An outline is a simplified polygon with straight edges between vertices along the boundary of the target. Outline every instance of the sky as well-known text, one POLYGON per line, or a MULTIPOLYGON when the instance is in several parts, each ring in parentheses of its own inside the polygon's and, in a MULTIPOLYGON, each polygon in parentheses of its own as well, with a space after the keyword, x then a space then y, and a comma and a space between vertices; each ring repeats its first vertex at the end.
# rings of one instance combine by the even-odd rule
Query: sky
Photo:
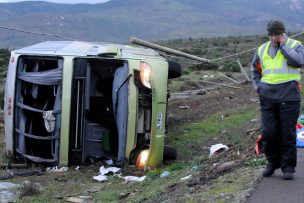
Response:
MULTIPOLYGON (((90 4, 101 3, 109 1, 110 0, 35 0, 38 1, 44 1, 56 3, 65 3, 69 4, 82 3, 88 3, 90 4)), ((0 0, 0 3, 10 3, 14 2, 29 1, 34 1, 32 0, 0 0)))

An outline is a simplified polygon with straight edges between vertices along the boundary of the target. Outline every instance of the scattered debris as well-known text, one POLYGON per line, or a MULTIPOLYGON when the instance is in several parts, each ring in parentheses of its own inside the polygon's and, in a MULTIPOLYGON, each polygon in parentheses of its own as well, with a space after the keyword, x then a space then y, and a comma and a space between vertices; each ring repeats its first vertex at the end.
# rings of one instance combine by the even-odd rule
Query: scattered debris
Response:
POLYGON ((127 198, 130 194, 129 192, 125 193, 120 193, 118 197, 119 199, 123 199, 127 198))
POLYGON ((187 105, 182 105, 184 106, 179 106, 179 109, 187 109, 191 108, 187 105))
POLYGON ((128 182, 143 182, 141 181, 145 180, 146 176, 139 177, 133 176, 125 176, 125 177, 120 174, 115 174, 121 170, 120 168, 114 167, 105 168, 104 166, 100 167, 99 174, 98 176, 93 176, 93 179, 100 181, 100 182, 108 180, 106 174, 110 173, 110 172, 114 174, 115 176, 123 179, 128 182))
POLYGON ((224 99, 229 100, 233 99, 233 97, 231 96, 227 96, 229 97, 224 97, 224 99))
POLYGON ((195 94, 199 95, 203 95, 206 94, 206 91, 201 90, 195 94))
POLYGON ((211 84, 223 86, 233 88, 240 89, 240 87, 237 87, 232 85, 224 84, 213 82, 200 80, 200 82, 207 83, 207 84, 211 84))
POLYGON ((104 181, 108 180, 107 179, 107 178, 106 174, 110 173, 110 172, 114 174, 115 174, 122 169, 115 167, 104 168, 106 167, 102 166, 101 166, 99 170, 99 175, 97 176, 93 176, 93 180, 94 179, 101 182, 104 181))
POLYGON ((225 144, 224 146, 221 142, 220 144, 216 144, 211 146, 210 149, 210 156, 214 155, 214 153, 219 153, 225 151, 229 149, 225 144))
POLYGON ((227 76, 228 75, 223 74, 219 72, 217 73, 224 77, 234 82, 235 83, 239 84, 241 83, 232 78, 227 76))
POLYGON ((110 160, 106 160, 105 163, 110 166, 114 165, 113 164, 113 160, 111 158, 110 160))
POLYGON ((52 199, 56 199, 61 200, 63 199, 63 196, 58 194, 57 194, 53 196, 52 195, 52 199))
POLYGON ((214 78, 214 75, 205 75, 202 77, 206 78, 211 77, 209 78, 214 78))
POLYGON ((296 134, 297 132, 296 141, 296 146, 299 148, 304 148, 304 129, 302 125, 300 124, 298 124, 296 128, 296 134))
POLYGON ((192 167, 190 171, 193 171, 198 170, 198 166, 196 165, 192 167))
POLYGON ((262 141, 262 135, 260 134, 257 139, 256 141, 255 148, 255 154, 258 155, 263 154, 264 152, 264 147, 262 141))
POLYGON ((193 177, 191 176, 193 175, 189 175, 180 179, 181 180, 187 180, 193 177))
POLYGON ((124 179, 125 181, 130 182, 141 182, 145 180, 146 176, 139 177, 133 176, 124 176, 126 177, 118 176, 124 179))
POLYGON ((114 174, 121 170, 120 168, 114 167, 105 168, 104 166, 101 166, 99 172, 100 174, 105 175, 111 172, 114 174))
POLYGON ((109 180, 107 178, 107 176, 100 174, 97 176, 93 176, 93 179, 101 182, 109 180))
POLYGON ((256 103, 260 102, 259 101, 259 99, 254 98, 250 98, 250 101, 256 103))
POLYGON ((215 168, 217 169, 215 169, 217 173, 219 173, 227 171, 237 166, 241 165, 244 161, 242 160, 234 160, 236 161, 232 161, 226 162, 217 167, 215 168))
POLYGON ((61 167, 55 166, 53 167, 48 167, 46 168, 46 172, 64 172, 68 171, 69 168, 67 167, 61 167))
POLYGON ((161 179, 162 177, 166 177, 170 175, 170 172, 169 171, 165 171, 160 174, 161 179))
POLYGON ((87 196, 80 196, 78 197, 71 197, 67 198, 68 203, 69 202, 78 203, 83 203, 94 202, 89 200, 93 197, 87 196))

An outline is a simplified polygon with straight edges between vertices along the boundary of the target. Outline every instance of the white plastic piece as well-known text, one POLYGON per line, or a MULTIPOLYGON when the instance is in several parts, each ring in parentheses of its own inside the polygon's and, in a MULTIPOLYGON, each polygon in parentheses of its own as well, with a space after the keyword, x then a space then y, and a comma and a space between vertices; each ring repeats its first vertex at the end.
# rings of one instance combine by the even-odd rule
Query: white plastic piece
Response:
POLYGON ((124 179, 129 182, 141 182, 145 180, 146 176, 139 177, 133 176, 124 176, 126 177, 121 177, 124 179))
POLYGON ((97 176, 93 176, 93 180, 94 179, 101 182, 109 180, 107 178, 107 176, 101 174, 97 176))
POLYGON ((110 172, 112 172, 114 174, 121 170, 120 168, 114 167, 105 168, 104 166, 101 166, 99 172, 100 174, 105 175, 109 173, 110 172))
POLYGON ((53 167, 48 167, 46 168, 46 172, 64 172, 68 171, 69 168, 67 167, 61 167, 55 166, 53 167))
POLYGON ((180 179, 181 180, 187 180, 191 178, 192 176, 193 175, 189 175, 180 179))
POLYGON ((210 149, 210 155, 214 155, 215 152, 219 152, 221 150, 225 151, 229 149, 225 144, 224 146, 221 142, 220 144, 216 144, 211 146, 210 149))

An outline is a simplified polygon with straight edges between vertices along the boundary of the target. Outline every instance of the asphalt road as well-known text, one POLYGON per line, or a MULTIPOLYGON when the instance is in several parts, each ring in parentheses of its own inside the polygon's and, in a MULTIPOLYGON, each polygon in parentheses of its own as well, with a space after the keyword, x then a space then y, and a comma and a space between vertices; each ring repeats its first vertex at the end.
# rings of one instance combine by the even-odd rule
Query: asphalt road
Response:
POLYGON ((282 180, 282 171, 279 169, 275 171, 275 174, 270 177, 263 178, 246 202, 251 203, 297 203, 304 202, 304 148, 298 150, 298 157, 296 171, 294 175, 294 180, 282 180))

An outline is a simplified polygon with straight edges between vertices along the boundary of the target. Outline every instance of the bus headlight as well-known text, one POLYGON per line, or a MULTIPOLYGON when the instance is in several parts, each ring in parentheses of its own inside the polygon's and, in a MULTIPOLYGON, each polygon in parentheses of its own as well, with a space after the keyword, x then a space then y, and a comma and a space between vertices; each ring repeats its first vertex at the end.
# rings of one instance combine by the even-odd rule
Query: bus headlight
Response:
POLYGON ((151 82, 150 84, 151 74, 152 71, 150 65, 144 62, 140 62, 140 78, 143 85, 148 88, 151 88, 151 82))

